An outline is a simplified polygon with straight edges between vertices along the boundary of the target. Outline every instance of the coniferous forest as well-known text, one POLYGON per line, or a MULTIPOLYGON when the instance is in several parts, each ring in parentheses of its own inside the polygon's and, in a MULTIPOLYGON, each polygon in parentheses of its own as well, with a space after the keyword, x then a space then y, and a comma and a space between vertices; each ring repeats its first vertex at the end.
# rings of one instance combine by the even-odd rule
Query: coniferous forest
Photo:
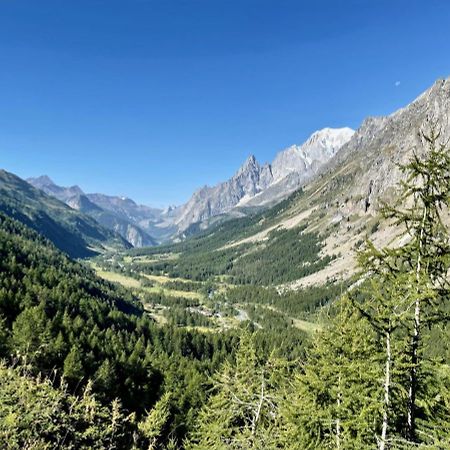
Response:
MULTIPOLYGON (((376 449, 450 449, 450 289, 448 278, 450 263, 449 207, 450 203, 450 154, 434 126, 420 135, 426 150, 401 168, 403 175, 397 200, 383 205, 379 217, 398 229, 400 245, 378 247, 369 240, 359 249, 359 273, 346 283, 306 288, 297 294, 266 287, 276 280, 288 280, 301 256, 305 270, 313 271, 318 244, 308 232, 300 245, 289 247, 288 233, 279 233, 265 249, 247 255, 227 270, 235 284, 223 294, 216 281, 203 285, 205 273, 179 281, 188 268, 201 271, 203 259, 176 259, 165 288, 157 293, 149 277, 139 290, 101 279, 86 262, 71 260, 44 237, 6 214, 0 212, 0 447, 7 449, 376 449), (270 248, 278 246, 279 252, 293 252, 291 272, 270 272, 278 257, 270 248), (216 317, 236 314, 244 305, 246 317, 231 328, 216 328, 216 317), (195 294, 199 289, 219 305, 216 313, 206 314, 195 294), (293 327, 296 321, 313 318, 321 324, 312 331, 293 327), (163 324, 148 313, 147 304, 158 305, 165 313, 163 324), (257 265, 266 260, 265 270, 259 271, 257 265), (166 295, 172 290, 180 297, 166 295)), ((145 263, 139 276, 130 269, 133 281, 160 273, 145 263)), ((225 275, 216 271, 218 262, 212 262, 210 275, 225 275)))

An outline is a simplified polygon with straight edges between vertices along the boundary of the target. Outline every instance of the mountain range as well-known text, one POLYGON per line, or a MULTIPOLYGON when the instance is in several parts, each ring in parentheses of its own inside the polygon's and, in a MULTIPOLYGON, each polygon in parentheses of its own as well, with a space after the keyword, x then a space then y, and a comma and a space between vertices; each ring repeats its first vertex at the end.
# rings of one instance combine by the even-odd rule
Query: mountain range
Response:
POLYGON ((116 197, 99 194, 85 194, 79 186, 63 187, 57 185, 46 175, 35 178, 26 179, 28 183, 63 202, 73 208, 90 216, 103 226, 118 233, 131 244, 135 247, 139 247, 155 245, 156 241, 144 228, 139 225, 141 221, 148 220, 156 220, 161 211, 137 204, 130 199, 122 197, 116 197))
POLYGON ((191 224, 204 222, 212 217, 228 213, 235 207, 256 206, 266 206, 284 198, 311 178, 352 136, 354 131, 349 128, 334 129, 326 128, 316 132, 301 146, 294 145, 278 153, 272 164, 260 165, 253 155, 249 156, 242 166, 231 179, 214 187, 205 186, 196 192, 186 204, 176 209, 174 213, 174 220, 180 231, 187 229, 191 224))
POLYGON ((206 186, 195 192, 186 204, 164 210, 136 204, 133 200, 125 197, 110 196, 102 194, 87 194, 78 186, 63 187, 56 185, 47 175, 26 179, 30 184, 65 203, 71 207, 93 217, 102 225, 118 233, 135 247, 150 246, 178 236, 194 224, 207 226, 210 219, 239 211, 243 215, 248 207, 266 207, 286 197, 316 174, 319 169, 352 137, 354 131, 349 128, 334 129, 326 128, 316 132, 301 146, 294 145, 279 153, 271 164, 260 165, 252 154, 230 179, 213 187, 206 186))

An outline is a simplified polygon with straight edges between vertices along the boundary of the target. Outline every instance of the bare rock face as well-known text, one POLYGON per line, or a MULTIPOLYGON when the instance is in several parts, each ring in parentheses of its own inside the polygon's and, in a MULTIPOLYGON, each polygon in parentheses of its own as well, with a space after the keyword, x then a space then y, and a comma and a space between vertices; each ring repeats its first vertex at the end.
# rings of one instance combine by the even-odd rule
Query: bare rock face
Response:
POLYGON ((228 213, 237 206, 260 206, 284 198, 299 187, 319 170, 353 135, 353 130, 346 128, 336 129, 326 128, 316 132, 301 146, 293 146, 279 153, 272 164, 260 165, 252 154, 231 179, 214 187, 205 186, 196 192, 186 204, 178 208, 174 213, 175 221, 181 232, 194 223, 205 221, 215 216, 228 213))
POLYGON ((398 167, 407 163, 414 153, 421 155, 425 148, 419 134, 421 130, 427 132, 430 123, 434 122, 442 129, 441 139, 443 143, 450 138, 450 78, 437 81, 434 85, 407 106, 386 117, 371 117, 365 120, 349 142, 344 145, 339 152, 322 170, 325 176, 338 172, 347 179, 343 195, 356 201, 356 206, 358 210, 367 213, 374 213, 378 207, 381 200, 390 200, 395 194, 394 190, 402 178, 402 174, 398 167))
POLYGON ((176 215, 175 222, 181 230, 185 229, 193 223, 201 222, 214 216, 229 212, 244 197, 252 197, 266 188, 272 182, 273 178, 271 173, 270 166, 266 165, 261 167, 252 154, 231 179, 214 187, 205 186, 194 193, 190 200, 184 205, 180 207, 176 215))

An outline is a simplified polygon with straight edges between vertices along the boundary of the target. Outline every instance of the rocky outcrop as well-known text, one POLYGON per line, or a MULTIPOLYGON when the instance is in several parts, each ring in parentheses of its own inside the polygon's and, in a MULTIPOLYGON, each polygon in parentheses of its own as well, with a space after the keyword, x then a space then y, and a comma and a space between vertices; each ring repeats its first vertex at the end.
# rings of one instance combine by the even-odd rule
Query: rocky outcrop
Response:
POLYGON ((272 173, 269 165, 260 166, 252 154, 231 179, 214 187, 205 186, 194 193, 190 200, 184 205, 177 210, 175 217, 175 222, 181 230, 186 229, 189 225, 209 219, 211 217, 229 212, 234 207, 245 197, 251 198, 268 187, 273 179, 272 173))
POLYGON ((421 154, 426 148, 421 141, 419 134, 421 130, 426 131, 434 121, 442 131, 441 141, 445 143, 450 137, 450 78, 437 81, 434 85, 405 107, 386 117, 371 117, 365 120, 349 142, 342 147, 338 154, 327 163, 322 170, 324 178, 332 176, 337 172, 348 180, 342 191, 345 198, 350 198, 357 202, 356 208, 366 213, 375 213, 380 204, 380 200, 389 200, 395 195, 394 188, 401 180, 403 175, 399 169, 399 165, 403 165, 409 161, 414 153, 421 154))

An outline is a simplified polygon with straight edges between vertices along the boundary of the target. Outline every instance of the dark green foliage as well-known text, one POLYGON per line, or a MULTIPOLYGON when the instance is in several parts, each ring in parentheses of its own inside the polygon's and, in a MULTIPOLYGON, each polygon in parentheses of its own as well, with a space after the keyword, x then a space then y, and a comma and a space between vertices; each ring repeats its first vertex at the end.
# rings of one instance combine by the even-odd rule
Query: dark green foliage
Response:
POLYGON ((341 295, 341 293, 345 291, 346 285, 330 284, 322 286, 310 287, 293 291, 288 291, 280 293, 275 289, 255 286, 243 286, 235 287, 227 291, 226 296, 226 300, 233 304, 258 304, 270 306, 295 318, 306 318, 341 295))
POLYGON ((169 281, 163 285, 165 288, 170 289, 189 292, 194 292, 202 290, 204 284, 196 282, 189 281, 191 282, 174 280, 173 281, 169 281))
POLYGON ((235 362, 231 363, 227 362, 218 374, 214 377, 212 394, 207 403, 200 413, 196 429, 191 434, 187 447, 192 450, 261 449, 274 449, 279 436, 281 418, 279 406, 283 399, 282 386, 286 381, 288 373, 288 365, 282 361, 272 357, 264 361, 258 357, 255 346, 256 335, 251 336, 245 332, 241 338, 235 362))
POLYGON ((380 346, 377 335, 371 328, 368 322, 364 320, 348 299, 343 298, 333 306, 333 320, 327 328, 317 336, 309 352, 307 361, 296 376, 293 391, 286 405, 286 415, 288 419, 287 434, 288 448, 301 450, 306 449, 317 449, 338 448, 358 450, 364 448, 376 448, 376 433, 379 427, 382 396, 381 386, 373 382, 381 377, 382 370, 379 363, 380 346))
POLYGON ((288 230, 277 230, 271 232, 267 243, 246 253, 244 248, 243 254, 234 264, 230 272, 233 281, 239 284, 261 284, 266 285, 279 284, 297 280, 303 277, 316 272, 325 267, 333 259, 328 256, 320 258, 319 253, 321 245, 317 235, 304 232, 305 227, 288 230))
POLYGON ((97 279, 90 270, 72 262, 34 233, 2 215, 0 219, 0 262, 2 269, 0 276, 0 312, 5 318, 11 333, 11 346, 15 354, 31 362, 36 369, 48 373, 59 366, 68 376, 69 385, 75 386, 79 381, 93 376, 104 358, 108 358, 118 366, 113 395, 121 395, 126 406, 140 409, 153 402, 157 393, 159 374, 145 358, 145 346, 138 351, 135 346, 140 337, 134 330, 138 327, 151 327, 149 321, 143 316, 137 302, 125 291, 120 292, 107 283, 97 279), (127 377, 133 370, 148 387, 128 384, 127 377), (125 314, 132 311, 134 315, 125 314))

